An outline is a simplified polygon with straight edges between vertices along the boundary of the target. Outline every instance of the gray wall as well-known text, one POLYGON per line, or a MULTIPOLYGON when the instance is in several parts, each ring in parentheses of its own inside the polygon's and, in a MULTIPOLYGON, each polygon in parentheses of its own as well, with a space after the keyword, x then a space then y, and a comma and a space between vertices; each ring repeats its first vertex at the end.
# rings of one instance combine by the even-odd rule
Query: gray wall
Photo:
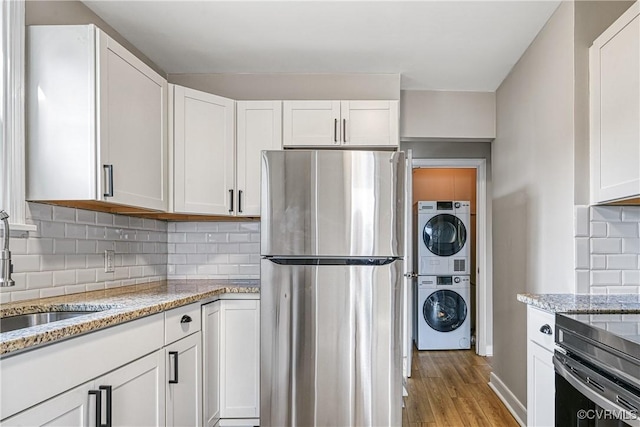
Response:
POLYGON ((367 100, 385 99, 396 100, 400 99, 400 74, 394 74, 169 74, 168 82, 238 100, 333 100, 348 99, 367 100))
POLYGON ((574 51, 575 67, 575 159, 574 163, 575 173, 575 195, 574 199, 576 204, 589 204, 589 198, 589 78, 588 68, 589 64, 589 48, 593 42, 603 31, 629 8, 633 1, 576 1, 575 6, 575 25, 574 29, 575 41, 574 51))
POLYGON ((545 293, 575 292, 574 251, 575 235, 574 205, 576 200, 588 200, 588 53, 586 49, 595 37, 627 8, 622 2, 596 2, 563 2, 496 92, 497 118, 497 136, 492 145, 493 199, 494 319, 494 373, 511 391, 522 404, 526 406, 526 306, 516 302, 516 294, 522 292, 545 293))
POLYGON ((166 73, 155 64, 140 51, 123 37, 85 5, 79 1, 71 0, 67 1, 47 0, 30 0, 25 2, 26 7, 25 12, 25 25, 71 25, 94 24, 134 54, 161 75, 166 77, 166 73))
POLYGON ((402 140, 415 139, 427 139, 434 140, 441 139, 452 140, 475 139, 490 141, 495 137, 495 92, 467 92, 402 90, 401 95, 401 102, 400 135, 402 140))

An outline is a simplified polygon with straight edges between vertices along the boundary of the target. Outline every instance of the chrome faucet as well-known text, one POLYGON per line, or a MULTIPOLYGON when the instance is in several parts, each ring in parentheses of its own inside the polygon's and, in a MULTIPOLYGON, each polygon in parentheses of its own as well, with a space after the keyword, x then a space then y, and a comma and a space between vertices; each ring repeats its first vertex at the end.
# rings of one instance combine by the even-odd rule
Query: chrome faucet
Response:
POLYGON ((10 230, 8 221, 9 215, 4 210, 0 210, 0 220, 2 220, 4 224, 4 245, 0 255, 0 287, 7 287, 14 286, 15 282, 11 278, 12 270, 11 253, 9 250, 9 246, 10 230))

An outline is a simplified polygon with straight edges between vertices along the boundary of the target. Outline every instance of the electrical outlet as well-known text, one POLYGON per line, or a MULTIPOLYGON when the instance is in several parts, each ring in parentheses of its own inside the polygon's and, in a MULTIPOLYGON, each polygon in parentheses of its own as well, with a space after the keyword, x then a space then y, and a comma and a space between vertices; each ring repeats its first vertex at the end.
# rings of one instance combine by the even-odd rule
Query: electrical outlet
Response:
POLYGON ((105 264, 105 272, 114 272, 115 270, 115 251, 113 250, 105 250, 105 254, 104 258, 105 264))

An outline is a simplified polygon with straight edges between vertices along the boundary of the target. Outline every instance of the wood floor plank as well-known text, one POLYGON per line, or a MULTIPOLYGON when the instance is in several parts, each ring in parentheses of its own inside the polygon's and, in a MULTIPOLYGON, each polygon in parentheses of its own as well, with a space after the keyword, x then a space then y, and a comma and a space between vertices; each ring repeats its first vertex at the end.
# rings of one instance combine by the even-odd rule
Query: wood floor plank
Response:
POLYGON ((412 377, 408 379, 407 386, 409 395, 404 399, 405 405, 403 409, 403 427, 497 426, 518 427, 517 423, 510 413, 488 385, 492 361, 476 355, 473 350, 447 351, 418 351, 414 349, 412 363, 412 377))

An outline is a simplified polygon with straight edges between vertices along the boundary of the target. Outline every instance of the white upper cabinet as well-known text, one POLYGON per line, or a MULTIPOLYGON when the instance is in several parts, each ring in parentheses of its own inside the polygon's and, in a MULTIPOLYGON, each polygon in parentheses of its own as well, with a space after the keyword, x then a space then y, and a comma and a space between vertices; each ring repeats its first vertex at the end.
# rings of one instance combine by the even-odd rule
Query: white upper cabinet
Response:
POLYGON ((382 146, 398 146, 398 101, 283 101, 283 146, 288 147, 294 147, 365 146, 369 147, 382 146))
POLYGON ((173 152, 174 178, 173 185, 174 213, 238 216, 260 216, 261 150, 278 150, 282 148, 282 101, 235 101, 226 98, 170 84, 173 95, 173 152))
POLYGON ((345 145, 354 146, 397 146, 399 137, 398 124, 398 101, 342 101, 341 106, 342 128, 342 140, 345 145))
POLYGON ((237 216, 260 216, 261 167, 261 150, 282 150, 282 101, 237 101, 237 161, 236 182, 238 203, 237 208, 237 216))
POLYGON ((173 188, 174 212, 181 213, 219 215, 229 215, 234 213, 235 169, 235 134, 234 130, 235 116, 235 102, 230 99, 175 85, 170 85, 173 97, 173 188))
POLYGON ((290 146, 311 147, 316 146, 337 146, 341 145, 340 124, 340 101, 284 101, 283 106, 283 146, 290 146))
POLYGON ((640 7, 637 1, 610 27, 596 40, 590 50, 591 136, 591 195, 592 203, 599 203, 621 199, 640 197, 640 7))
POLYGON ((68 26, 32 26, 28 28, 28 81, 27 200, 100 201, 161 211, 167 210, 167 84, 166 80, 104 33, 92 25, 68 26))

